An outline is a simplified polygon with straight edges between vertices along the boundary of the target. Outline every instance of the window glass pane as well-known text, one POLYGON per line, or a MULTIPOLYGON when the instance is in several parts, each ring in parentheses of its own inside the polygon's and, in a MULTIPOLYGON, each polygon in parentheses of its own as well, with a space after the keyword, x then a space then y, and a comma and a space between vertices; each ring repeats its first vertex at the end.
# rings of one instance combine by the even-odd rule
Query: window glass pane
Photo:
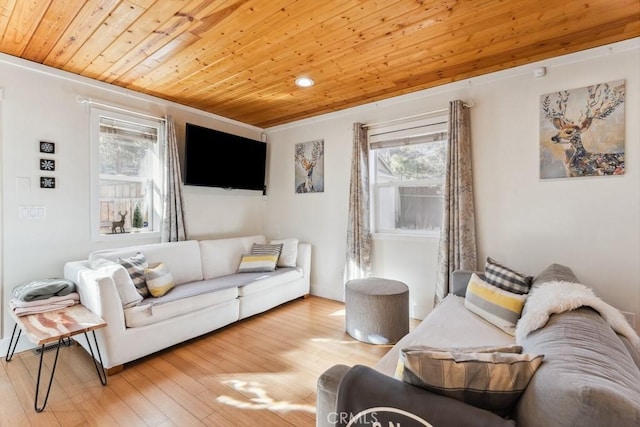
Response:
POLYGON ((97 188, 99 193, 98 208, 99 234, 103 235, 128 233, 132 231, 151 232, 158 221, 154 221, 153 189, 161 188, 160 183, 155 181, 159 175, 160 127, 136 122, 135 117, 129 121, 101 115, 99 119, 98 145, 99 177, 97 188))
POLYGON ((381 183, 398 181, 417 180, 443 176, 444 172, 445 141, 437 141, 431 143, 394 147, 376 150, 377 154, 377 182, 381 183))
POLYGON ((446 153, 446 140, 419 144, 387 147, 374 150, 373 198, 375 199, 375 221, 376 231, 391 232, 439 232, 442 225, 444 166, 446 153))
POLYGON ((441 230, 443 205, 442 190, 442 186, 427 186, 423 187, 398 187, 400 203, 398 219, 396 223, 396 228, 406 230, 440 231, 441 230))
POLYGON ((396 212, 397 188, 393 187, 378 187, 376 196, 378 208, 376 214, 378 228, 388 230, 396 229, 396 212))
POLYGON ((113 222, 118 222, 122 220, 124 213, 124 227, 125 231, 129 231, 133 228, 143 228, 148 226, 149 222, 149 212, 148 205, 150 198, 147 190, 150 186, 144 181, 135 182, 103 179, 100 183, 100 234, 111 234, 113 231, 113 222), (137 206, 139 209, 142 222, 142 227, 134 227, 133 218, 137 206))
POLYGON ((153 145, 158 143, 158 129, 139 124, 135 124, 109 118, 101 117, 100 122, 100 140, 99 144, 100 164, 100 173, 105 174, 144 177, 151 175, 151 156, 154 149, 153 145))

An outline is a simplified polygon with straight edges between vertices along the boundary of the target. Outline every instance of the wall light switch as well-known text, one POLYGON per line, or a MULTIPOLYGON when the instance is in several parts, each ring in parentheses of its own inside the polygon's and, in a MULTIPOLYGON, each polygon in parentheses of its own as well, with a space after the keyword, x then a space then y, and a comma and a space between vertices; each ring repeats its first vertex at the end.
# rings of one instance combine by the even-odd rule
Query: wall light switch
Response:
POLYGON ((16 190, 18 193, 25 192, 30 192, 31 188, 31 179, 28 177, 16 177, 16 190))
POLYGON ((46 206, 32 206, 21 205, 19 208, 19 220, 41 220, 46 218, 46 206))

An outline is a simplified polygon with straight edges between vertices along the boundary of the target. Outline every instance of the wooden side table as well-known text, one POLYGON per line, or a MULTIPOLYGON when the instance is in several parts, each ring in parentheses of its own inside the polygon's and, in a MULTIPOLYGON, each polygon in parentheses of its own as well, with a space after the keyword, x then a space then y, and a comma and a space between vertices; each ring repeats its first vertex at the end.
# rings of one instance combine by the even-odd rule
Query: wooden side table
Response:
POLYGON ((100 380, 103 386, 107 384, 107 380, 96 336, 94 330, 108 326, 104 320, 81 304, 47 312, 21 316, 15 316, 11 310, 10 312, 16 323, 7 351, 6 362, 11 361, 22 332, 24 332, 28 339, 33 343, 41 346, 39 366, 35 393, 34 406, 36 412, 42 412, 46 405, 51 388, 56 368, 60 346, 64 345, 64 340, 69 341, 71 336, 84 333, 100 380), (42 406, 38 405, 42 367, 45 350, 45 345, 57 341, 58 344, 47 390, 42 406), (87 334, 91 330, 99 363, 94 356, 93 348, 87 334), (18 333, 16 338, 16 331, 19 327, 18 333))

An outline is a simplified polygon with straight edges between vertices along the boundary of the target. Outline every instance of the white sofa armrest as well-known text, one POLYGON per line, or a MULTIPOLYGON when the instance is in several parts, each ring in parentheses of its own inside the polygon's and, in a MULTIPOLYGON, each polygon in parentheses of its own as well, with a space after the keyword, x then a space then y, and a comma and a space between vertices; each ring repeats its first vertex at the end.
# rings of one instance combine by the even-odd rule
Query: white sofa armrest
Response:
POLYGON ((311 259, 311 244, 302 242, 298 244, 298 250, 296 262, 296 266, 302 268, 304 273, 304 277, 310 277, 311 259))
POLYGON ((80 296, 80 302, 90 310, 104 319, 108 325, 107 331, 122 331, 126 330, 124 313, 113 275, 108 273, 103 270, 94 270, 90 268, 87 261, 73 261, 65 264, 64 273, 64 277, 75 282, 80 296))

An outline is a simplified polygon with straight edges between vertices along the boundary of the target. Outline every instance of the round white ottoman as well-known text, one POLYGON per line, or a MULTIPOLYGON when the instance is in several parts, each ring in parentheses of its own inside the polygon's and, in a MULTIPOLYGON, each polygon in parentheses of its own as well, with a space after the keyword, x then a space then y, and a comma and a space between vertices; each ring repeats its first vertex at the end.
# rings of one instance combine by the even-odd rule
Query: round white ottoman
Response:
POLYGON ((381 278, 372 277, 364 279, 357 279, 347 282, 345 294, 345 312, 346 330, 349 335, 362 342, 374 344, 393 344, 409 332, 409 290, 406 284, 398 281, 381 278))

